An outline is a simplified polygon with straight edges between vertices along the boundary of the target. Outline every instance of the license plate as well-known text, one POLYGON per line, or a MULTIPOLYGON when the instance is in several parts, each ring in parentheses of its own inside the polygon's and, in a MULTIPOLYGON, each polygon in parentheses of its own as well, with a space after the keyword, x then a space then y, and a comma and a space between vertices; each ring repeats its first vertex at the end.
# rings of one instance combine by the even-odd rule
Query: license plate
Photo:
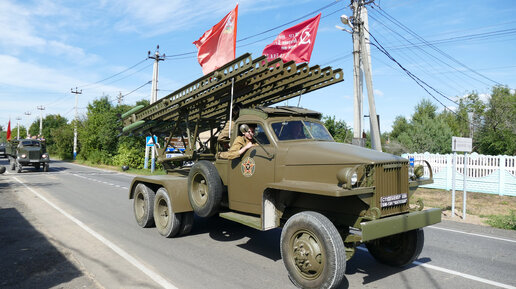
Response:
POLYGON ((405 193, 401 194, 400 194, 382 197, 380 199, 380 205, 382 208, 387 207, 399 205, 407 203, 407 194, 405 193))

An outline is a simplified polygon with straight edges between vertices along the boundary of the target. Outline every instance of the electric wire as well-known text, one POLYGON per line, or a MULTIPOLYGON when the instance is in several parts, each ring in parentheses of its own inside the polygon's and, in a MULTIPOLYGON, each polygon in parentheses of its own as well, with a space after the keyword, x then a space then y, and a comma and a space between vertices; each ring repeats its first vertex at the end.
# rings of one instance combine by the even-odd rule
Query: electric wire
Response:
POLYGON ((79 88, 83 88, 88 87, 93 85, 98 84, 105 81, 117 76, 135 67, 148 60, 148 58, 145 58, 145 59, 137 63, 130 67, 115 74, 100 80, 93 83, 88 84, 80 86, 77 87, 79 88))
MULTIPOLYGON (((427 41, 422 37, 416 33, 399 21, 397 20, 385 11, 379 6, 375 4, 378 8, 378 11, 382 14, 388 19, 398 24, 401 28, 421 41, 427 44, 433 49, 445 57, 459 65, 465 68, 471 72, 489 81, 498 85, 502 84, 472 69, 463 63, 459 61, 432 44, 427 41)), ((374 6, 373 7, 374 10, 374 6)))

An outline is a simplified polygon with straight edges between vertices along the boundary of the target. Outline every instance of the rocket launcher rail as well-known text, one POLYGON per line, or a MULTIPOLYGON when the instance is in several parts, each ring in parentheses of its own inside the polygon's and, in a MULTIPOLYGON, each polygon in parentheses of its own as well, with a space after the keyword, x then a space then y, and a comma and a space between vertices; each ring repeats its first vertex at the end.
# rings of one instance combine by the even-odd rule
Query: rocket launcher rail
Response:
MULTIPOLYGON (((317 65, 310 67, 305 63, 297 65, 293 62, 284 63, 279 58, 269 62, 264 55, 254 60, 248 52, 213 72, 194 81, 148 106, 123 114, 123 133, 161 133, 170 132, 170 128, 180 121, 188 121, 190 128, 194 127, 196 121, 203 119, 222 123, 229 115, 232 79, 234 79, 234 105, 238 104, 243 108, 250 108, 258 106, 268 106, 318 89, 344 80, 341 68, 334 70, 330 67, 321 68, 317 65)), ((201 123, 200 132, 210 129, 209 125, 201 123)))
MULTIPOLYGON (((250 54, 246 53, 216 70, 186 85, 172 93, 145 107, 134 108, 122 115, 123 129, 123 134, 165 134, 187 136, 189 145, 195 144, 200 132, 215 129, 219 129, 229 116, 232 82, 234 82, 233 95, 233 104, 238 105, 242 108, 252 108, 258 106, 268 106, 343 81, 343 73, 341 69, 333 69, 329 67, 321 68, 317 65, 311 66, 305 63, 297 65, 292 61, 285 63, 278 58, 268 62, 266 56, 261 56, 253 60, 250 54)), ((189 147, 185 159, 193 159, 194 147, 189 147)))

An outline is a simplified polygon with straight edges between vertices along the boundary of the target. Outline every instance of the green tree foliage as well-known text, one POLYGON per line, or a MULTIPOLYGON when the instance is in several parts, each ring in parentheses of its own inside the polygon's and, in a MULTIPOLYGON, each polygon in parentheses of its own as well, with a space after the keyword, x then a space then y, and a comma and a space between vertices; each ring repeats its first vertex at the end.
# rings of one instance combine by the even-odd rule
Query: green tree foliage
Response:
POLYGON ((119 110, 111 104, 107 97, 102 97, 93 101, 88 107, 87 118, 82 122, 82 126, 78 129, 78 138, 81 144, 81 149, 78 155, 78 158, 90 161, 94 163, 112 164, 112 157, 117 153, 118 143, 118 135, 121 129, 121 123, 118 118, 119 110))
POLYGON ((335 116, 329 117, 331 116, 325 116, 324 118, 323 116, 323 121, 326 127, 335 140, 335 141, 340 142, 347 143, 351 143, 353 136, 353 134, 351 130, 344 121, 341 120, 337 121, 335 120, 335 116))
POLYGON ((69 124, 66 124, 58 127, 50 131, 50 137, 54 143, 52 147, 51 154, 56 154, 59 158, 64 159, 72 159, 73 155, 73 150, 74 130, 73 123, 69 124))
MULTIPOLYGON (((55 115, 51 114, 46 116, 46 117, 42 119, 42 132, 41 136, 46 140, 47 147, 51 154, 54 152, 54 146, 55 142, 52 136, 53 131, 67 125, 68 120, 60 115, 59 114, 55 115)), ((39 119, 32 123, 29 129, 29 133, 31 136, 35 136, 39 135, 39 130, 40 126, 39 119)))
POLYGON ((450 127, 447 123, 445 117, 441 117, 437 112, 437 107, 428 100, 423 100, 415 107, 415 111, 410 122, 401 116, 396 117, 390 137, 392 142, 402 145, 398 149, 403 151, 405 147, 409 152, 447 153, 451 151, 451 143, 452 131, 450 127))
POLYGON ((483 124, 475 134, 475 143, 478 148, 478 152, 482 154, 497 155, 516 155, 516 93, 511 93, 509 88, 502 86, 495 86, 492 90, 491 97, 486 107, 483 119, 483 124))

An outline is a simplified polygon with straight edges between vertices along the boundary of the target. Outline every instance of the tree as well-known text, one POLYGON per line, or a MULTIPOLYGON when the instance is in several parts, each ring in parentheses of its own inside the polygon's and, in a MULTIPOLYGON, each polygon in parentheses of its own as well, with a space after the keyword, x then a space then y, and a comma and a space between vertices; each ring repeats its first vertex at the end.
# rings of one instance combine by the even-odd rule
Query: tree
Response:
MULTIPOLYGON (((51 114, 46 116, 46 117, 42 119, 42 137, 45 138, 48 149, 52 153, 54 148, 53 147, 55 143, 52 136, 52 131, 53 131, 59 128, 67 125, 68 120, 60 115, 59 114, 55 115, 51 114)), ((39 130, 40 124, 39 119, 32 123, 29 129, 30 135, 34 136, 39 135, 39 130)))
POLYGON ((73 155, 73 150, 74 130, 73 123, 69 123, 51 130, 50 137, 53 140, 54 144, 52 147, 52 153, 56 153, 59 158, 64 159, 71 159, 73 155))
POLYGON ((335 120, 335 116, 324 116, 323 119, 324 124, 330 133, 337 142, 350 143, 352 139, 353 135, 351 128, 349 128, 345 122, 341 120, 337 121, 335 120))
POLYGON ((116 154, 118 145, 118 135, 122 125, 117 116, 118 111, 110 102, 106 96, 93 101, 88 107, 87 117, 78 131, 78 138, 81 143, 81 150, 78 156, 79 158, 89 160, 95 163, 111 164, 113 156, 116 154))
POLYGON ((508 87, 502 86, 493 87, 491 96, 487 105, 482 126, 475 135, 476 143, 478 148, 478 152, 482 154, 497 155, 501 154, 506 155, 516 155, 516 93, 512 93, 508 87))

